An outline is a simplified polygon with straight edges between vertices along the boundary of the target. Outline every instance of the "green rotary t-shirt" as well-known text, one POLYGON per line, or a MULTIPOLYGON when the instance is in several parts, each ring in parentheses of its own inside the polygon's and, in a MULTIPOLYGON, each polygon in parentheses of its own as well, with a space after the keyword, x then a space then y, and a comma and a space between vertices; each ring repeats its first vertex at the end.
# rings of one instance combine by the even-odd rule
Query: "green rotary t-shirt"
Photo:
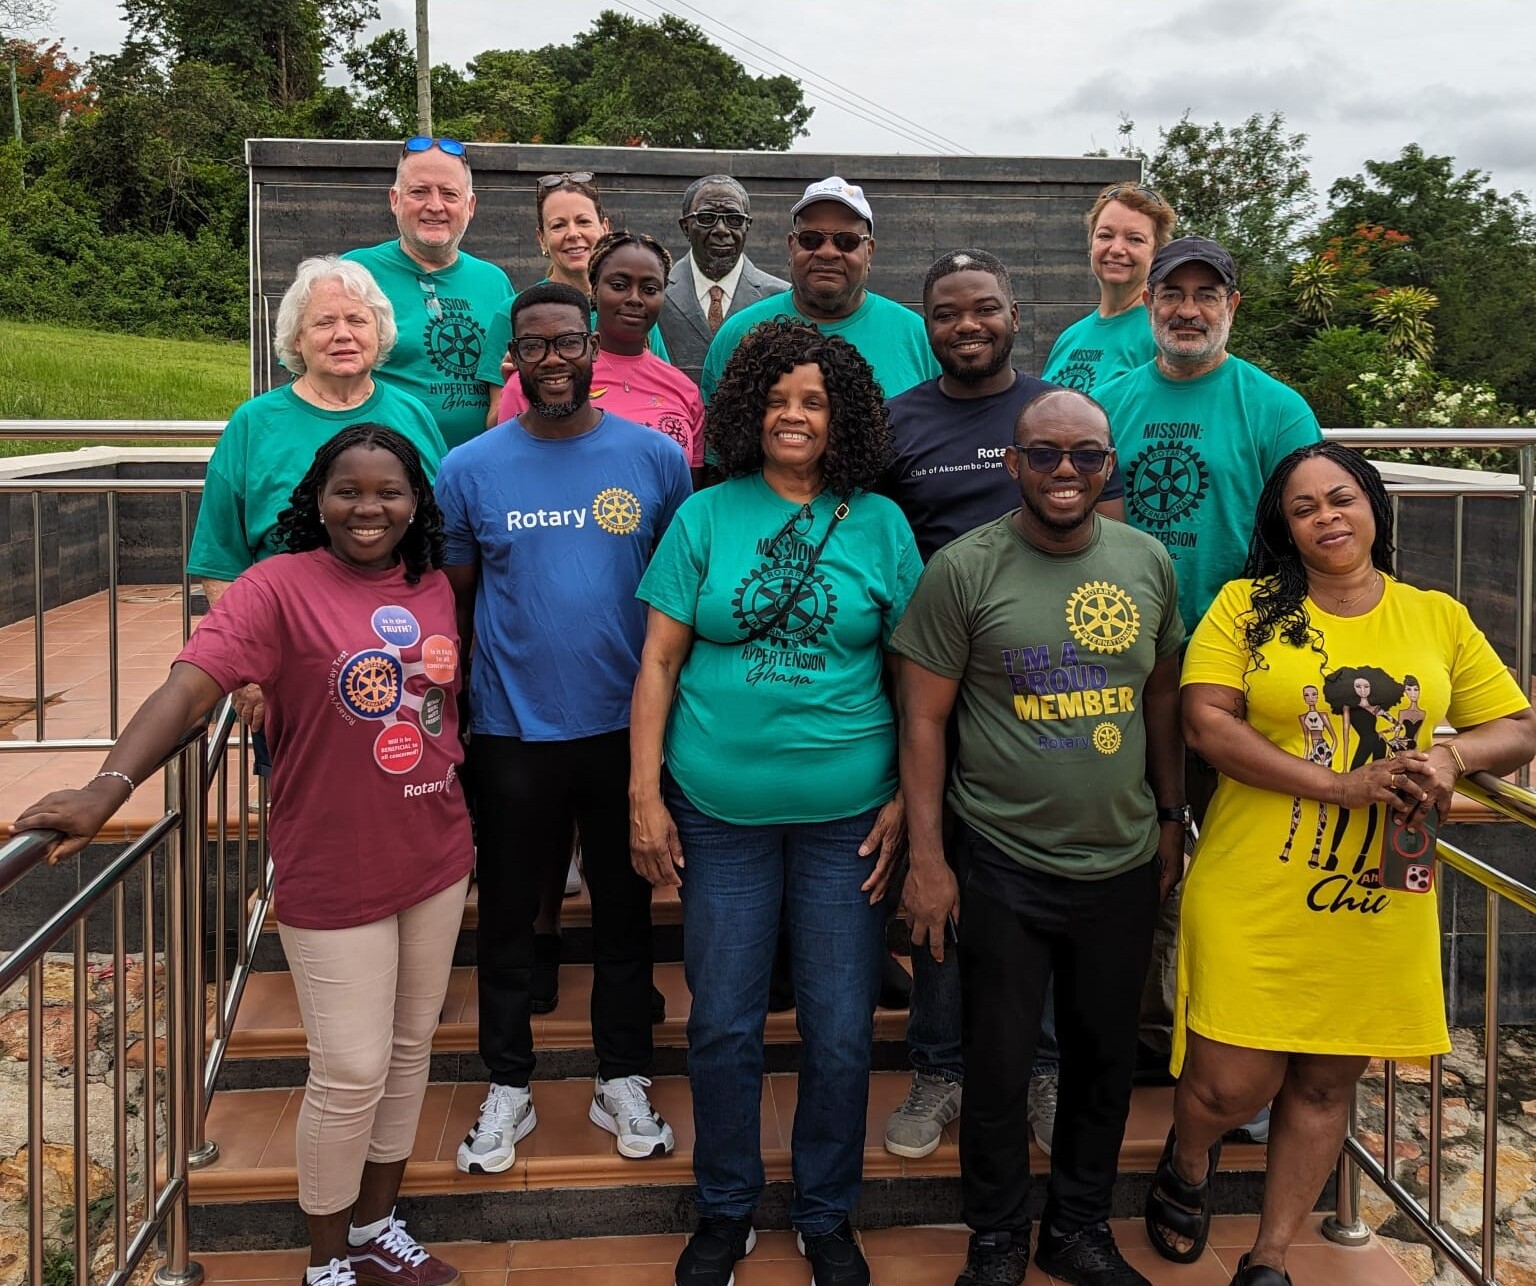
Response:
POLYGON ((500 368, 510 335, 510 303, 516 292, 502 268, 461 251, 449 266, 428 272, 394 241, 352 250, 341 256, 365 265, 392 303, 398 331, 397 345, 376 376, 419 399, 434 417, 450 449, 484 431, 489 410, 487 384, 502 387, 500 368))
POLYGON ((947 799, 959 817, 1014 861, 1032 869, 1076 879, 1102 879, 1122 873, 1147 860, 1158 844, 1156 805, 1147 776, 1143 691, 1154 664, 1176 653, 1183 642, 1173 567, 1158 542, 1117 522, 1094 518, 1095 532, 1084 549, 1065 554, 1044 553, 1024 539, 1010 513, 953 541, 930 559, 890 648, 935 674, 959 681, 956 709, 960 745, 947 799))
POLYGON ((1153 361, 1100 388, 1094 395, 1107 412, 1125 481, 1128 523, 1161 540, 1173 560, 1178 575, 1180 608, 1186 631, 1192 633, 1222 585, 1241 574, 1250 541, 1258 496, 1277 463, 1294 449, 1322 440, 1318 421, 1301 395, 1245 361, 1229 355, 1216 369, 1189 381, 1168 379, 1153 361))
POLYGON ((884 650, 921 571, 913 535, 899 508, 885 496, 856 492, 812 565, 812 555, 832 525, 839 498, 823 492, 806 508, 777 495, 758 472, 700 491, 683 504, 661 541, 636 593, 641 600, 694 630, 694 644, 680 674, 665 739, 666 766, 693 804, 710 817, 742 826, 829 821, 852 816, 889 802, 897 787, 895 719, 883 681, 884 650))
POLYGON ((701 388, 706 402, 711 398, 731 355, 751 328, 766 320, 789 319, 813 326, 824 334, 840 336, 856 349, 870 365, 887 400, 928 379, 936 378, 941 372, 929 345, 921 316, 899 303, 866 290, 864 302, 849 317, 830 322, 808 318, 796 308, 792 290, 762 299, 727 318, 709 345, 701 374, 701 388))
POLYGON ((1095 311, 1063 330, 1051 349, 1042 377, 1046 382, 1087 393, 1152 360, 1157 352, 1146 307, 1139 305, 1107 319, 1095 311))
POLYGON ((277 516, 290 505, 291 493, 309 469, 319 448, 346 427, 373 421, 399 432, 416 446, 429 482, 434 478, 446 449, 436 424, 420 401, 376 379, 373 394, 358 407, 331 411, 309 404, 287 384, 244 402, 231 415, 209 461, 188 563, 188 574, 231 582, 251 566, 279 551, 276 541, 277 516))

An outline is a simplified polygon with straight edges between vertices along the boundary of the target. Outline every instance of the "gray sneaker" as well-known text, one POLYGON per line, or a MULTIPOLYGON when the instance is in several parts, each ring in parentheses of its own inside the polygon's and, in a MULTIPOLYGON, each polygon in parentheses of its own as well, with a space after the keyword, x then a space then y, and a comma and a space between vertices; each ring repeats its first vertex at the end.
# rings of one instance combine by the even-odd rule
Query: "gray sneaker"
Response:
POLYGON ((1031 1077, 1028 1090, 1027 1117, 1036 1143, 1047 1156, 1051 1155, 1054 1125, 1057 1111, 1058 1091, 1058 1076, 1054 1073, 1031 1077))
POLYGON ((956 1118, 961 1110, 962 1085, 928 1073, 915 1072, 905 1101, 888 1117, 884 1139, 886 1150, 898 1156, 918 1160, 929 1155, 938 1147, 943 1126, 956 1118))

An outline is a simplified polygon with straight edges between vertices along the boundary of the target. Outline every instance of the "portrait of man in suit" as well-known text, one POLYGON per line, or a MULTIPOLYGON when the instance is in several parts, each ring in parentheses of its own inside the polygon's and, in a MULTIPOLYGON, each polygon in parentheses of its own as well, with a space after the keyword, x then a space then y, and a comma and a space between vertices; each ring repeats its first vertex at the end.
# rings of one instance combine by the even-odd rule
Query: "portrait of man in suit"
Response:
POLYGON ((709 343, 724 319, 764 298, 788 290, 790 282, 759 270, 743 252, 751 222, 749 196, 741 184, 731 176, 718 174, 697 179, 686 191, 679 225, 688 240, 691 251, 672 267, 659 323, 671 362, 697 383, 709 343))

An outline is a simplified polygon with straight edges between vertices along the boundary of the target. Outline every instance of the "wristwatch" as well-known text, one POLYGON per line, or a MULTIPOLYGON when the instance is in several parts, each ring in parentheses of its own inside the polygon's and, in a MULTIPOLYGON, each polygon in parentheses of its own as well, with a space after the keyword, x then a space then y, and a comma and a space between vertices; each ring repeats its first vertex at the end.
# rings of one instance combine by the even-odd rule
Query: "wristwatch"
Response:
POLYGON ((1187 803, 1174 807, 1163 807, 1157 809, 1157 819, 1159 823, 1168 822, 1177 822, 1187 831, 1191 829, 1193 824, 1191 808, 1187 803))

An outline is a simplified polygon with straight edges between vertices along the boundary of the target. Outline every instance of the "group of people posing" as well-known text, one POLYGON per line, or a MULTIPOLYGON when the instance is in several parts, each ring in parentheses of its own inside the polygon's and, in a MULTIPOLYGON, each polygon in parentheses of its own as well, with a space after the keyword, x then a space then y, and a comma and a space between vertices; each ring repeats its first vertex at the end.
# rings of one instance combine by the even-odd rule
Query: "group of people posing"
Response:
POLYGON ((891 914, 903 907, 912 930, 911 1091, 887 1124, 886 1147, 921 1158, 958 1116, 963 1219, 974 1230, 956 1286, 1018 1286, 1030 1261, 1029 1138, 1051 1155, 1034 1259, 1053 1278, 1086 1286, 1137 1286, 1106 1223, 1140 1044, 1169 1057, 1177 1082, 1173 1125, 1146 1204, 1148 1234, 1162 1255, 1186 1263, 1204 1252, 1222 1137, 1272 1108, 1263 1214, 1237 1286, 1286 1284, 1285 1253, 1335 1162, 1365 1062, 1447 1050, 1431 858, 1411 859, 1464 772, 1508 771, 1536 755, 1536 715, 1462 606, 1393 576, 1392 510, 1377 470, 1358 453, 1326 443, 1302 398, 1227 349, 1240 294, 1235 263, 1214 241, 1173 235, 1176 214, 1155 190, 1130 182, 1103 189, 1086 218, 1099 307, 1060 335, 1039 379, 1011 363, 1020 318, 1005 264, 978 248, 947 252, 927 271, 920 314, 868 290, 877 220, 865 192, 837 175, 809 186, 790 214, 786 282, 747 260, 748 194, 726 175, 702 178, 684 194, 680 262, 649 236, 611 228, 591 174, 548 174, 534 192, 548 279, 515 294, 502 271, 458 249, 476 201, 462 144, 421 137, 405 143, 391 195, 399 239, 302 265, 278 312, 276 346, 292 381, 237 408, 211 459, 190 562, 213 606, 90 784, 37 802, 16 824, 64 831, 56 857, 82 848, 184 731, 229 692, 270 749, 275 904, 311 1056, 296 1153, 315 1286, 446 1286, 458 1273, 416 1243, 395 1213, 471 872, 478 883, 479 1044, 491 1085, 457 1156, 466 1173, 503 1172, 536 1122, 532 1014, 557 1002, 559 900, 576 844, 592 904, 593 1122, 631 1159, 670 1154, 674 1131, 652 1105, 652 886, 680 888, 698 1224, 677 1265, 677 1286, 727 1286, 756 1239, 764 1028, 776 974, 792 998, 803 1048, 792 1137, 794 1226, 816 1286, 864 1286, 871 1278, 851 1222, 860 1188, 873 1028, 891 914))

